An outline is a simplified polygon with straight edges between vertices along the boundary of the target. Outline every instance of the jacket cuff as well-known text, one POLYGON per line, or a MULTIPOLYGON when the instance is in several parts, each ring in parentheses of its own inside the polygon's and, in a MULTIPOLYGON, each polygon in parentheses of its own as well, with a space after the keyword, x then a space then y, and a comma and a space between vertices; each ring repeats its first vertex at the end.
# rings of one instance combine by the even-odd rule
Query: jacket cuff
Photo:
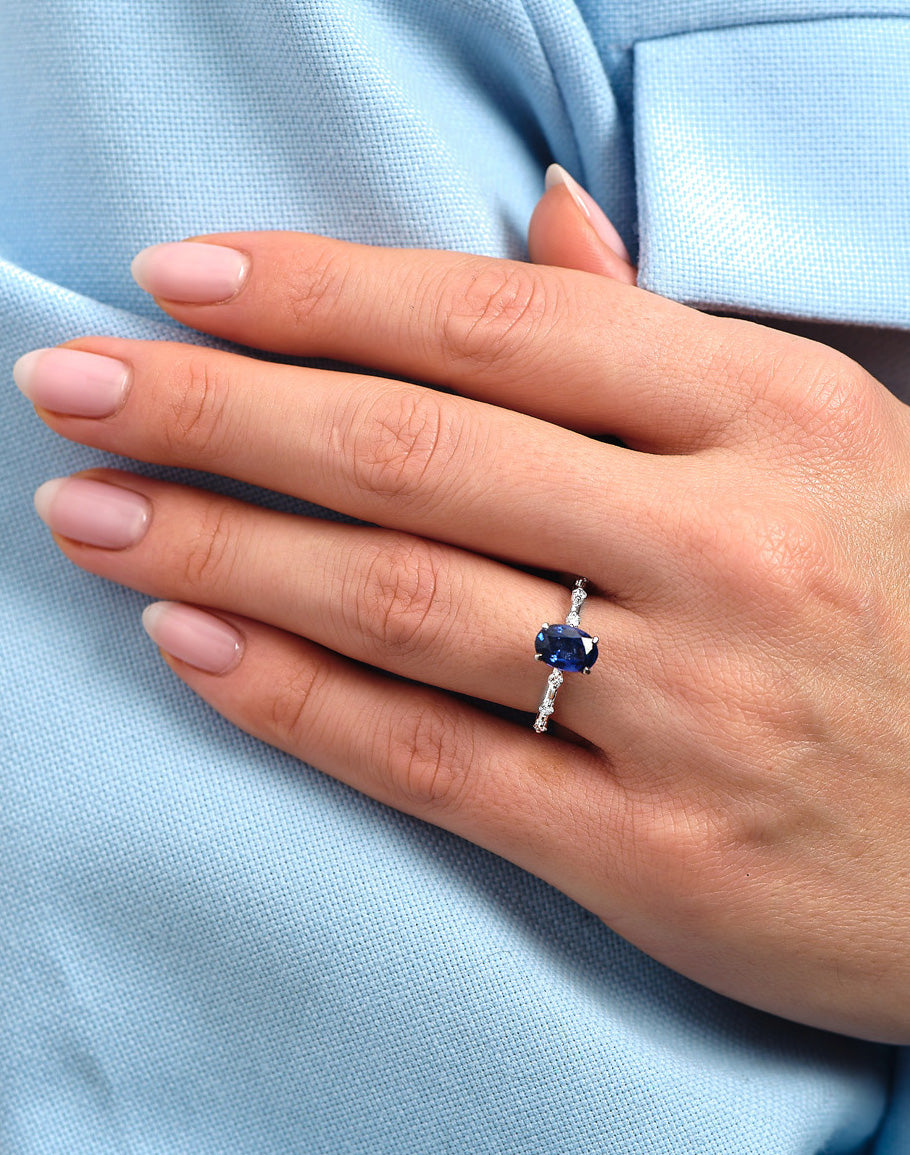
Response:
POLYGON ((910 329, 910 18, 847 18, 731 27, 638 42, 634 51, 635 141, 641 251, 639 284, 655 292, 703 308, 910 329))

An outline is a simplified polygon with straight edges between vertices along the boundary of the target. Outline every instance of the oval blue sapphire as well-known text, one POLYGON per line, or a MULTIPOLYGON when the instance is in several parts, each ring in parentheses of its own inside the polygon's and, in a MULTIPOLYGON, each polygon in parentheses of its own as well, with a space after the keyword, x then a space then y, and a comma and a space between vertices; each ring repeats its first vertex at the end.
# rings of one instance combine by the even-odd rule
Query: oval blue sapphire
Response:
POLYGON ((537 653, 546 664, 561 670, 579 672, 592 667, 598 656, 598 647, 592 636, 576 627, 568 625, 550 625, 538 633, 535 640, 535 648, 537 653))

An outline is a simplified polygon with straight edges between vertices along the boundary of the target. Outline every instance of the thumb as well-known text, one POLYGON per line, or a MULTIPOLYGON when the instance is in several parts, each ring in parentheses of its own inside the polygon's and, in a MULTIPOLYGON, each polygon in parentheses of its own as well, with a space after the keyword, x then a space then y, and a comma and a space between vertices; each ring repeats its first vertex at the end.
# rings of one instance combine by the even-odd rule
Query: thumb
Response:
POLYGON ((636 283, 636 270, 616 229, 593 199, 561 166, 554 164, 547 169, 545 193, 536 206, 529 225, 528 242, 531 262, 592 272, 631 284, 636 283))

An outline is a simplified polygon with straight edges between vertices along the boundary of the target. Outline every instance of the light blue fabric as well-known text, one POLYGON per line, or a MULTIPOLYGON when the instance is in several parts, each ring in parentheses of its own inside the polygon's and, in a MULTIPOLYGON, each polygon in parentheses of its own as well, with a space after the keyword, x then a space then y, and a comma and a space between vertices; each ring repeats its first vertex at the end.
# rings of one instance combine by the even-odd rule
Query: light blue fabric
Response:
MULTIPOLYGON (((816 278, 808 298, 785 253, 769 254, 767 283, 740 259, 745 225, 730 208, 753 212, 756 180, 776 221, 809 222, 821 244, 837 235, 859 178, 833 170, 826 200, 816 204, 754 122, 761 88, 734 82, 743 43, 753 77, 792 59, 790 32, 773 21, 879 12, 873 4, 526 0, 63 0, 44 4, 9 0, 0 9, 0 365, 8 384, 0 396, 3 517, 0 728, 0 1150, 11 1155, 454 1154, 809 1155, 867 1150, 886 1113, 892 1051, 794 1026, 721 999, 651 962, 549 886, 459 839, 388 810, 233 729, 173 678, 139 629, 143 597, 76 571, 57 552, 29 505, 41 480, 112 458, 55 439, 8 380, 17 354, 88 332, 202 340, 165 320, 128 277, 129 258, 146 243, 225 228, 300 228, 363 240, 518 255, 547 162, 555 158, 585 181, 635 248, 637 221, 652 283, 717 307, 760 308, 830 320, 905 324, 910 271, 896 262, 871 314, 864 266, 907 198, 899 170, 907 141, 876 136, 881 223, 862 221, 835 296, 816 278), (687 170, 675 143, 685 125, 701 127, 698 181, 729 179, 735 190, 722 218, 703 213, 672 180, 687 170), (707 69, 694 32, 739 23, 750 27, 722 34, 707 69), (644 197, 636 204, 632 169, 637 158, 644 197), (711 277, 698 237, 711 240, 711 277)), ((900 116, 910 58, 902 23, 873 87, 884 116, 900 116)), ((830 329, 830 339, 886 350, 888 383, 899 390, 910 362, 903 334, 830 329)), ((842 93, 829 114, 812 93, 817 134, 840 131, 850 63, 814 53, 812 72, 842 93)), ((857 19, 791 35, 867 55, 875 21, 857 19)), ((910 1121, 899 1099, 881 1136, 880 1155, 910 1148, 910 1121)), ((288 509, 296 504, 217 477, 191 480, 288 509)), ((192 479, 178 471, 135 466, 157 476, 192 479)))
POLYGON ((854 18, 727 28, 641 42, 635 47, 635 105, 640 215, 644 240, 640 255, 640 283, 651 290, 697 306, 722 304, 735 311, 787 315, 910 328, 906 265, 910 246, 910 212, 897 191, 910 179, 910 19, 860 19, 854 18), (736 132, 730 133, 730 113, 736 116, 736 132))

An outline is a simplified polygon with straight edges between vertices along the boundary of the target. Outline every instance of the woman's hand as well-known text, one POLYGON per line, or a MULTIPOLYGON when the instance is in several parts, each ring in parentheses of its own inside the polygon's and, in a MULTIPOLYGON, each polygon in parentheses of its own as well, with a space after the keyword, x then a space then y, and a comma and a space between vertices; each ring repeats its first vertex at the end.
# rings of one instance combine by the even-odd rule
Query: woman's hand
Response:
MULTIPOLYGON (((194 346, 92 337, 20 361, 18 376, 45 421, 63 437, 148 461, 213 471, 329 506, 375 527, 301 518, 129 473, 97 469, 40 489, 39 508, 65 555, 85 569, 167 600, 149 612, 149 628, 180 678, 234 723, 378 798, 498 852, 560 888, 654 957, 722 993, 800 1021, 874 1039, 909 1042, 910 769, 910 412, 857 365, 826 347, 749 323, 708 316, 634 288, 629 265, 582 271, 443 253, 372 248, 296 234, 244 232, 146 252, 137 271, 168 313, 191 327, 270 352, 355 362, 403 380, 283 366, 194 346), (547 574, 584 575, 593 584, 581 625, 599 638, 600 658, 588 678, 568 673, 556 703, 554 732, 541 737, 530 728, 547 679, 532 645, 542 622, 564 621, 570 593, 547 574), (489 714, 464 695, 524 711, 520 722, 489 714), (447 386, 455 395, 409 384, 407 378, 447 386)), ((538 234, 535 257, 561 262, 538 234)))

